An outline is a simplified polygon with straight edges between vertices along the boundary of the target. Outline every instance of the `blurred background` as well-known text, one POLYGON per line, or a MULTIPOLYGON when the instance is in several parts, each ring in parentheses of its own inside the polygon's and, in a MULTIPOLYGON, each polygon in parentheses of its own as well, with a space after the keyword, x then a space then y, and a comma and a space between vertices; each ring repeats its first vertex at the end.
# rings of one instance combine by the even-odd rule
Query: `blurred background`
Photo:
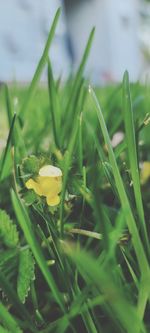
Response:
MULTIPOLYGON (((0 81, 5 82, 17 81, 25 83, 31 80, 39 60, 41 56, 54 15, 58 7, 62 6, 62 12, 50 52, 51 60, 56 77, 61 75, 64 80, 69 76, 72 71, 76 69, 80 61, 90 32, 93 26, 97 26, 94 41, 86 68, 86 74, 94 84, 105 84, 108 82, 117 82, 121 80, 125 69, 129 70, 131 80, 135 81, 139 79, 145 82, 150 76, 150 1, 142 0, 66 0, 62 1, 58 0, 0 0, 0 81)), ((43 75, 43 80, 46 80, 46 71, 43 75)))

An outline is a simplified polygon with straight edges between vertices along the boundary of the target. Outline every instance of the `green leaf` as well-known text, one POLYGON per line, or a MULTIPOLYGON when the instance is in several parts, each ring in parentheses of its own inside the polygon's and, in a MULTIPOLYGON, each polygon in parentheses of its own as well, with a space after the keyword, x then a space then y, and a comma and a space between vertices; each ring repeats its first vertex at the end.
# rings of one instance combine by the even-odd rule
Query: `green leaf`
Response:
POLYGON ((9 216, 4 210, 0 210, 0 242, 1 240, 3 244, 10 248, 13 248, 17 246, 19 242, 19 237, 18 232, 16 226, 12 220, 11 220, 9 216))
POLYGON ((20 252, 19 259, 19 269, 17 281, 17 290, 18 296, 21 302, 24 303, 30 289, 30 285, 32 280, 35 278, 34 269, 34 265, 35 263, 31 252, 30 249, 25 249, 20 252))

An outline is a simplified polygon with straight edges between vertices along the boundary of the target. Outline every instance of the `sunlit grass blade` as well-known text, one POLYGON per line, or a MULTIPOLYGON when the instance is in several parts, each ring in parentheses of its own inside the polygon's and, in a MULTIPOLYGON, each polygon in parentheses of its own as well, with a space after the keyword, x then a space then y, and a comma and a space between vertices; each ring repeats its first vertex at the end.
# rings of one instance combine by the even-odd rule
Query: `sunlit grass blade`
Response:
POLYGON ((107 146, 110 162, 113 171, 114 177, 120 200, 125 219, 130 232, 132 237, 132 241, 138 261, 139 267, 142 275, 146 275, 150 273, 149 268, 149 266, 139 234, 133 214, 130 205, 124 186, 114 154, 109 136, 103 116, 103 114, 98 101, 94 92, 90 86, 90 94, 93 101, 93 106, 96 110, 99 122, 104 138, 105 142, 107 146))
POLYGON ((129 162, 132 180, 132 184, 133 186, 136 204, 136 206, 139 217, 144 243, 146 246, 148 252, 150 253, 149 241, 146 227, 144 213, 142 199, 140 186, 139 169, 138 163, 137 152, 135 133, 135 129, 133 115, 133 111, 132 106, 130 89, 128 72, 126 71, 123 78, 123 113, 125 128, 126 139, 128 155, 129 162))
POLYGON ((46 64, 48 59, 49 49, 53 39, 55 31, 58 21, 60 14, 60 7, 57 11, 52 24, 51 27, 47 40, 43 53, 43 54, 39 62, 36 70, 30 85, 25 99, 21 109, 20 112, 21 117, 24 117, 24 115, 27 109, 29 109, 29 107, 30 103, 35 91, 37 85, 40 79, 43 69, 46 64))
POLYGON ((13 190, 12 190, 11 194, 12 196, 12 200, 15 212, 19 223, 24 233, 26 239, 28 243, 39 266, 41 271, 43 274, 48 285, 52 291, 54 297, 56 301, 60 306, 63 311, 64 311, 64 305, 59 291, 57 287, 50 271, 44 257, 40 247, 34 234, 30 219, 18 196, 17 196, 13 190))

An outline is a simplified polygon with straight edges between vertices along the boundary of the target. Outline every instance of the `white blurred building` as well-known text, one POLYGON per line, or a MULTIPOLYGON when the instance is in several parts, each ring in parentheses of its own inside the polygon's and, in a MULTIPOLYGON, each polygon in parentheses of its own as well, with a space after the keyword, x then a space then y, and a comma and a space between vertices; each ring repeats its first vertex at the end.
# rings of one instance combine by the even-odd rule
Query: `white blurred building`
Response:
MULTIPOLYGON (((0 0, 0 81, 9 81, 11 80, 28 81, 32 79, 35 70, 42 53, 50 27, 56 11, 61 4, 60 0, 0 0)), ((66 30, 65 22, 63 18, 63 14, 61 14, 56 32, 50 52, 51 58, 56 75, 68 75, 69 59, 64 40, 65 40, 66 30)))
POLYGON ((139 20, 138 7, 138 0, 65 0, 66 13, 68 28, 70 35, 75 63, 78 64, 81 58, 87 39, 92 28, 92 26, 96 26, 95 38, 87 66, 87 71, 96 82, 104 82, 111 79, 115 81, 120 81, 126 68, 129 71, 131 80, 137 80, 139 76, 141 63, 138 35, 139 20))
POLYGON ((95 36, 86 68, 87 75, 96 83, 102 83, 110 80, 117 81, 121 81, 125 68, 129 71, 131 80, 137 80, 141 71, 141 56, 138 37, 139 23, 139 0, 40 0, 0 0, 0 81, 8 81, 12 80, 27 81, 31 80, 43 50, 47 38, 48 32, 57 9, 61 4, 65 4, 65 14, 62 12, 50 52, 52 62, 55 74, 65 77, 70 73, 71 65, 71 59, 75 69, 80 61, 89 35, 93 26, 96 26, 95 36))

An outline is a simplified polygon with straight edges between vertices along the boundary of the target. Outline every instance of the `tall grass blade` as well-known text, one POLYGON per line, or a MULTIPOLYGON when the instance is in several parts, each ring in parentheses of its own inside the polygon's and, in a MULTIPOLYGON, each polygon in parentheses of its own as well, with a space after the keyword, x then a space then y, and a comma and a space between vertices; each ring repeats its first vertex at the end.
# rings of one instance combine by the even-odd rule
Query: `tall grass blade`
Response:
POLYGON ((137 153, 136 142, 135 133, 135 129, 133 115, 133 111, 132 106, 130 89, 129 78, 128 72, 126 71, 123 78, 123 113, 125 128, 127 147, 129 162, 131 173, 132 179, 135 198, 137 211, 138 212, 140 221, 144 244, 145 244, 148 251, 149 252, 150 251, 149 242, 146 226, 143 207, 141 192, 140 186, 139 171, 137 153))
POLYGON ((48 88, 50 100, 50 106, 52 121, 52 125, 54 140, 56 146, 58 149, 60 145, 59 141, 60 133, 60 120, 61 115, 59 102, 58 98, 58 94, 56 88, 55 82, 53 76, 50 60, 48 60, 48 88))
POLYGON ((5 85, 5 92, 6 106, 8 119, 9 123, 9 127, 11 127, 11 125, 13 117, 12 107, 11 102, 9 90, 7 85, 5 85))
POLYGON ((60 8, 59 8, 56 13, 52 24, 51 27, 46 44, 44 49, 43 54, 39 62, 36 70, 30 85, 28 90, 27 95, 25 99, 21 109, 20 112, 21 117, 24 117, 26 110, 30 108, 29 107, 30 103, 35 91, 37 85, 40 79, 41 74, 45 65, 46 65, 48 58, 49 49, 51 45, 54 35, 55 31, 58 21, 60 14, 60 8))
POLYGON ((63 137, 64 139, 68 126, 68 124, 72 122, 72 120, 75 116, 75 110, 77 110, 76 106, 76 102, 77 102, 83 75, 84 69, 89 55, 93 40, 95 31, 95 28, 93 28, 91 32, 85 49, 82 59, 75 77, 74 80, 70 93, 70 95, 67 106, 66 107, 66 116, 68 119, 68 120, 65 124, 63 132, 63 137))

